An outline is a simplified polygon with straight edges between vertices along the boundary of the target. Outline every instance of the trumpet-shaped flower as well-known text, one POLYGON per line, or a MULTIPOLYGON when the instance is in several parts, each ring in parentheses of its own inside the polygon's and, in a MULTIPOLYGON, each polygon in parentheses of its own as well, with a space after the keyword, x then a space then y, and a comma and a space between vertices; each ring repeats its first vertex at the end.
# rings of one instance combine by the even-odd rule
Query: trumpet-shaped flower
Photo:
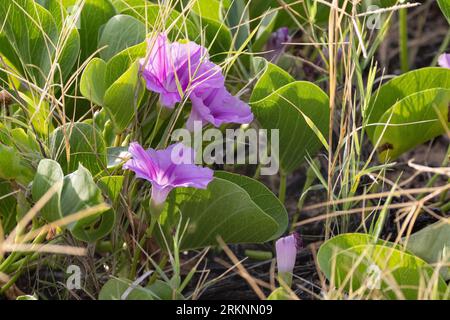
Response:
POLYGON ((441 67, 446 68, 450 68, 450 54, 444 53, 439 58, 438 63, 441 67))
POLYGON ((265 56, 267 60, 276 62, 279 58, 284 52, 286 48, 286 43, 291 42, 292 38, 289 34, 289 29, 286 27, 282 27, 275 31, 270 37, 265 47, 266 51, 265 56))
POLYGON ((196 87, 209 88, 207 87, 219 88, 224 85, 224 78, 219 67, 208 60, 208 54, 206 49, 192 42, 180 43, 179 42, 171 43, 168 40, 166 34, 162 33, 155 37, 147 40, 148 46, 148 56, 140 61, 143 76, 149 90, 160 94, 160 101, 163 106, 171 108, 178 102, 180 102, 185 94, 189 95, 196 87))
POLYGON ((220 67, 210 61, 206 48, 191 42, 182 43, 178 42, 170 43, 164 33, 148 40, 148 56, 140 61, 143 76, 149 90, 160 94, 160 101, 163 106, 171 108, 185 97, 191 98, 192 104, 192 112, 187 124, 188 128, 192 129, 194 121, 208 122, 217 127, 224 123, 248 123, 253 120, 253 116, 248 105, 230 94, 225 87, 225 80, 220 67))
POLYGON ((186 125, 187 129, 192 131, 193 129, 194 121, 208 122, 217 127, 225 123, 249 123, 253 121, 253 115, 248 105, 236 97, 232 96, 224 87, 220 88, 217 88, 201 90, 196 90, 191 94, 192 110, 186 125))
POLYGON ((156 206, 164 203, 169 193, 173 188, 180 187, 192 187, 201 189, 205 189, 209 183, 213 178, 213 170, 199 166, 194 164, 194 150, 181 144, 183 143, 174 144, 163 150, 157 150, 151 149, 145 150, 142 146, 137 143, 131 143, 129 149, 132 157, 128 162, 124 164, 123 168, 131 170, 135 172, 137 177, 150 181, 152 185, 152 201, 156 206))
POLYGON ((281 238, 276 241, 276 247, 277 267, 279 273, 292 273, 295 265, 296 257, 298 248, 300 244, 300 239, 297 233, 290 234, 292 235, 281 238))

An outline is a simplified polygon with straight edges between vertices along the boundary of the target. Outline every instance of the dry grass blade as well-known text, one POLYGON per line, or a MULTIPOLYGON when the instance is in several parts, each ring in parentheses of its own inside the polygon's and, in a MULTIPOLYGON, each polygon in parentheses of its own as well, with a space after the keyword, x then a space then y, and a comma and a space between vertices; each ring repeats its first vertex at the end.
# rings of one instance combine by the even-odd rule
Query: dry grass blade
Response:
POLYGON ((219 238, 218 236, 217 240, 219 244, 224 251, 236 267, 240 276, 247 281, 250 286, 261 300, 265 300, 266 298, 265 294, 263 292, 258 285, 256 280, 250 275, 242 264, 237 258, 227 245, 220 236, 219 238))
POLYGON ((60 245, 44 244, 10 244, 4 242, 0 250, 3 250, 5 252, 29 252, 46 253, 61 254, 77 256, 83 256, 87 254, 87 248, 81 248, 77 247, 60 245))

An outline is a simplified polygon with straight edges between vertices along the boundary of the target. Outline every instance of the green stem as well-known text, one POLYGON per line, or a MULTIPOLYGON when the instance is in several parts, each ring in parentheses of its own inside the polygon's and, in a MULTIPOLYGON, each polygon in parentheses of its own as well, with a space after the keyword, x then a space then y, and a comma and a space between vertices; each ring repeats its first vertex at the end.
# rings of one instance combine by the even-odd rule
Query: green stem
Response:
POLYGON ((114 147, 120 147, 122 142, 122 134, 117 134, 115 138, 114 145, 114 147))
POLYGON ((151 238, 157 219, 153 216, 152 215, 149 228, 146 231, 139 242, 139 244, 135 249, 132 261, 129 278, 133 281, 136 277, 138 264, 140 260, 142 255, 142 251, 141 248, 144 248, 145 244, 146 244, 147 240, 151 238))
MULTIPOLYGON (((168 255, 164 253, 160 261, 158 266, 161 270, 164 269, 167 264, 168 260, 168 255)), ((148 282, 148 286, 149 285, 153 284, 156 280, 158 276, 158 273, 156 272, 154 272, 150 278, 148 282)))
POLYGON ((431 64, 431 66, 436 66, 438 62, 440 55, 446 51, 450 43, 450 30, 449 30, 446 35, 446 36, 441 44, 438 54, 436 55, 431 64))
POLYGON ((25 259, 21 260, 21 262, 18 267, 18 271, 14 274, 14 276, 10 278, 10 279, 5 285, 1 287, 0 291, 0 295, 4 295, 6 291, 10 289, 15 283, 22 273, 24 269, 23 268, 23 267, 28 261, 30 257, 31 256, 27 256, 25 259))
POLYGON ((450 202, 447 203, 441 207, 441 211, 444 212, 449 212, 450 210, 450 202))
POLYGON ((0 272, 4 272, 5 270, 9 268, 9 266, 15 262, 20 255, 21 254, 17 252, 13 252, 6 258, 0 266, 0 272))
MULTIPOLYGON (((33 256, 37 253, 31 253, 33 254, 28 254, 25 258, 21 260, 17 266, 17 271, 14 275, 0 290, 0 295, 4 294, 17 280, 23 272, 23 267, 29 260, 33 256)), ((2 263, 0 267, 0 271, 2 272, 13 264, 22 253, 14 252, 2 263)), ((32 243, 33 245, 42 243, 46 238, 47 232, 43 232, 34 239, 32 243)))
POLYGON ((279 193, 279 198, 280 202, 285 203, 286 192, 287 176, 284 172, 281 172, 280 175, 279 193))
POLYGON ((403 8, 399 10, 399 32, 400 40, 399 38, 400 46, 400 59, 401 69, 403 73, 408 72, 409 70, 408 44, 408 33, 407 8, 403 8))
POLYGON ((281 286, 286 286, 290 288, 292 286, 292 282, 293 274, 290 272, 280 272, 282 273, 278 273, 278 280, 281 286))

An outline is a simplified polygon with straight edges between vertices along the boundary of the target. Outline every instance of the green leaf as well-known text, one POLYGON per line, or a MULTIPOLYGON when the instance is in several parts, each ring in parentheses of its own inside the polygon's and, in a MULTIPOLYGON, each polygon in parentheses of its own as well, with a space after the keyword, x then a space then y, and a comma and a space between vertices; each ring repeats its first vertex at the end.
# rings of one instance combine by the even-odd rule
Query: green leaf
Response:
POLYGON ((167 283, 159 280, 147 287, 143 287, 138 285, 134 286, 130 279, 114 278, 109 280, 108 280, 102 288, 99 294, 99 300, 121 300, 127 290, 130 290, 125 300, 180 300, 184 299, 183 296, 170 287, 167 283), (132 290, 128 289, 133 286, 132 290))
MULTIPOLYGON (((250 35, 250 21, 248 9, 244 0, 234 0, 231 5, 227 13, 226 20, 227 18, 227 24, 236 40, 235 43, 235 48, 238 49, 246 42, 250 35)), ((210 3, 210 1, 207 2, 210 3)))
POLYGON ((257 52, 262 51, 265 45, 268 41, 270 37, 274 30, 275 25, 277 18, 278 13, 275 11, 273 12, 268 13, 262 18, 257 32, 255 41, 252 46, 252 50, 253 52, 257 52))
POLYGON ((77 122, 73 123, 69 123, 56 129, 51 136, 51 147, 52 157, 59 162, 65 174, 75 171, 80 163, 95 175, 104 170, 107 164, 106 151, 106 147, 102 136, 94 126, 84 123, 77 122))
POLYGON ((249 102, 253 103, 261 100, 265 98, 278 89, 282 87, 295 81, 295 80, 290 74, 274 64, 270 63, 263 58, 257 57, 253 59, 258 73, 261 73, 259 79, 255 85, 249 102))
POLYGON ((21 62, 21 66, 14 66, 20 70, 23 65, 27 73, 37 84, 42 86, 46 82, 46 77, 49 73, 52 62, 52 58, 55 51, 54 43, 56 45, 58 38, 58 30, 55 22, 50 13, 44 8, 32 0, 18 0, 14 1, 0 1, 0 15, 5 22, 2 26, 2 31, 14 49, 15 53, 21 62))
POLYGON ((27 157, 34 159, 32 160, 40 159, 40 151, 39 146, 32 132, 26 132, 21 128, 15 128, 10 130, 12 142, 23 155, 27 157))
MULTIPOLYGON (((148 1, 145 0, 112 0, 112 2, 117 11, 118 12, 122 13, 123 12, 130 9, 130 8, 142 6, 148 1)), ((152 5, 154 4, 148 3, 148 5, 152 5)))
POLYGON ((95 104, 100 106, 104 106, 104 97, 107 90, 123 75, 124 75, 133 63, 140 58, 145 56, 146 52, 146 42, 144 42, 121 51, 107 62, 99 58, 95 58, 90 61, 86 67, 81 77, 80 88, 82 95, 95 104))
POLYGON ((133 119, 143 96, 145 85, 139 75, 139 63, 134 63, 125 74, 124 74, 107 89, 104 99, 104 107, 107 111, 114 125, 116 133, 121 133, 126 129, 133 119))
POLYGON ((207 18, 213 20, 220 21, 221 19, 221 15, 220 11, 221 9, 221 5, 220 1, 216 0, 197 0, 193 6, 192 9, 195 13, 204 18, 207 18))
POLYGON ((98 44, 99 48, 106 46, 107 47, 100 52, 100 56, 103 60, 107 61, 120 52, 132 46, 140 43, 144 41, 146 36, 146 32, 145 25, 140 21, 133 17, 126 15, 117 15, 110 19, 104 28, 98 44))
POLYGON ((4 233, 7 234, 15 227, 16 223, 16 207, 17 203, 16 199, 14 195, 14 190, 13 190, 9 181, 0 180, 0 222, 4 233))
POLYGON ((279 68, 269 64, 266 70, 257 84, 251 98, 251 104, 252 110, 262 127, 266 129, 279 129, 279 139, 280 167, 284 172, 289 173, 299 167, 305 160, 306 155, 313 157, 324 144, 328 135, 329 125, 329 98, 320 88, 310 82, 300 81, 293 82, 291 77, 279 68), (278 88, 287 82, 288 84, 278 88))
POLYGON ((147 43, 143 42, 122 51, 109 60, 107 64, 106 75, 106 88, 108 88, 127 71, 134 62, 140 58, 144 58, 146 54, 147 47, 147 43))
POLYGON ((61 52, 59 62, 62 72, 63 79, 66 79, 73 74, 73 68, 80 54, 81 44, 80 36, 76 27, 76 21, 74 21, 74 17, 69 15, 64 4, 64 0, 47 0, 45 6, 56 22, 61 39, 63 39, 63 35, 68 34, 64 47, 61 52))
POLYGON ((380 88, 372 97, 368 107, 363 114, 367 121, 366 131, 370 139, 374 141, 374 135, 378 126, 372 125, 379 122, 379 120, 394 104, 410 95, 429 89, 440 88, 450 89, 450 69, 432 67, 434 68, 424 68, 412 71, 404 74, 391 80, 382 86, 380 88))
MULTIPOLYGON (((434 269, 424 261, 406 252, 402 251, 400 247, 388 242, 384 243, 380 240, 376 241, 374 237, 364 234, 345 234, 333 238, 324 243, 318 253, 318 260, 319 266, 326 276, 328 280, 333 281, 333 285, 337 287, 343 287, 347 290, 356 291, 367 286, 370 279, 387 299, 398 299, 398 290, 407 299, 417 299, 427 282, 432 281, 434 269), (374 269, 378 272, 379 277, 370 276, 374 269)), ((436 280, 439 298, 444 298, 447 285, 439 276, 436 280)))
POLYGON ((15 148, 0 143, 0 179, 11 180, 15 179, 20 176, 22 167, 21 162, 21 158, 19 154, 15 148))
MULTIPOLYGON (((409 300, 416 300, 422 295, 422 291, 426 290, 426 285, 437 284, 437 290, 435 298, 444 299, 446 294, 447 286, 444 280, 438 276, 437 280, 433 281, 434 273, 434 269, 424 261, 419 258, 400 250, 385 246, 377 245, 373 245, 367 246, 364 245, 352 247, 349 251, 340 253, 337 257, 336 264, 341 271, 347 270, 351 270, 357 260, 363 255, 368 255, 358 267, 353 280, 353 289, 359 288, 368 275, 370 266, 375 264, 381 272, 387 273, 395 280, 395 284, 391 284, 391 280, 382 276, 381 291, 387 299, 399 299, 396 290, 400 290, 404 297, 409 300)), ((340 279, 344 279, 341 275, 340 279)))
MULTIPOLYGON (((76 213, 82 210, 104 203, 101 190, 95 183, 89 171, 80 164, 78 170, 64 177, 62 170, 57 162, 49 159, 44 159, 39 164, 32 188, 32 195, 35 202, 39 200, 48 190, 56 184, 60 182, 60 186, 52 197, 41 210, 41 214, 47 221, 52 222, 76 213)), ((76 238, 83 241, 92 242, 99 240, 111 231, 115 222, 115 215, 114 210, 110 209, 105 212, 99 211, 88 217, 77 221, 67 227, 76 238)), ((105 189, 109 196, 116 197, 117 189, 121 189, 121 184, 123 177, 108 177, 108 180, 104 179, 100 183, 105 189)))
POLYGON ((289 292, 287 292, 287 290, 281 287, 280 287, 276 289, 268 296, 267 300, 291 300, 289 292))
MULTIPOLYGON (((241 181, 250 192, 235 183, 216 176, 206 190, 190 188, 178 188, 172 191, 169 197, 168 202, 162 215, 161 220, 164 229, 168 232, 179 224, 181 218, 181 230, 187 227, 186 231, 181 241, 181 249, 188 249, 199 248, 217 244, 217 237, 221 236, 226 243, 259 243, 268 241, 274 238, 282 229, 276 219, 282 220, 278 211, 275 217, 270 215, 276 211, 265 212, 258 204, 262 202, 267 210, 267 203, 260 198, 256 202, 254 193, 257 188, 254 183, 247 184, 245 178, 241 181)), ((239 178, 230 178, 234 180, 239 178)))
POLYGON ((437 0, 438 4, 447 20, 450 24, 450 0, 437 0))
POLYGON ((67 216, 78 212, 89 207, 92 207, 103 203, 103 198, 100 190, 95 183, 89 171, 80 164, 78 170, 68 175, 64 179, 64 184, 61 196, 61 199, 63 216, 67 216))
MULTIPOLYGON (((443 222, 436 222, 411 235, 407 240, 406 245, 407 250, 431 264, 439 263, 440 262, 450 264, 450 224, 443 222), (446 256, 447 260, 444 260, 446 256)), ((446 280, 450 279, 450 267, 442 267, 441 274, 446 280)))
POLYGON ((107 65, 105 61, 99 58, 93 58, 86 67, 82 75, 80 83, 80 90, 81 94, 96 105, 103 106, 103 101, 105 93, 107 89, 106 84, 106 73, 107 65))
POLYGON ((389 244, 382 241, 381 240, 377 241, 376 238, 368 234, 356 233, 352 233, 348 234, 342 234, 334 237, 323 244, 321 246, 317 255, 317 258, 319 266, 322 271, 328 279, 331 279, 332 273, 332 265, 334 257, 338 252, 347 250, 352 247, 360 245, 379 244, 389 244))
MULTIPOLYGON (((100 33, 103 27, 116 13, 115 8, 109 0, 86 0, 81 11, 79 24, 80 28, 79 30, 81 42, 81 61, 84 61, 96 51, 98 47, 98 41, 100 33)), ((75 0, 69 0, 67 6, 75 6, 78 2, 75 0)))
POLYGON ((148 30, 168 30, 170 38, 179 37, 197 38, 199 35, 199 30, 192 21, 188 19, 177 11, 173 9, 167 11, 167 7, 160 6, 144 0, 116 0, 114 2, 120 13, 130 15, 144 23, 147 27, 148 30), (161 22, 165 20, 165 24, 161 22))
POLYGON ((98 184, 100 188, 109 198, 113 203, 117 202, 119 198, 120 193, 122 189, 124 178, 123 176, 107 176, 100 179, 99 178, 98 184))
POLYGON ((23 300, 32 301, 36 301, 39 299, 36 296, 32 295, 21 295, 16 298, 16 300, 23 300))
POLYGON ((54 194, 40 211, 43 217, 48 221, 52 222, 62 218, 62 216, 60 200, 63 187, 64 174, 60 166, 56 161, 49 159, 42 159, 39 164, 33 181, 32 190, 32 196, 34 201, 36 202, 44 196, 46 192, 56 184, 60 183, 60 186, 56 189, 54 194))
POLYGON ((377 122, 388 126, 381 125, 377 126, 372 140, 374 144, 379 141, 378 150, 380 159, 384 161, 388 159, 395 159, 404 153, 423 143, 444 133, 448 130, 450 96, 450 89, 444 89, 438 88, 423 91, 413 94, 401 100, 388 109, 377 122))
POLYGON ((192 8, 191 17, 196 24, 198 29, 204 32, 206 41, 206 45, 209 49, 212 61, 221 61, 229 51, 232 50, 232 36, 231 32, 225 23, 220 11, 220 2, 216 0, 198 0, 192 8))
POLYGON ((34 130, 42 136, 47 137, 49 133, 53 130, 53 125, 49 116, 50 112, 50 107, 48 101, 41 101, 39 97, 29 94, 28 95, 21 92, 19 94, 22 99, 26 102, 26 110, 21 109, 26 113, 26 120, 31 119, 30 120, 33 125, 34 130))
POLYGON ((288 214, 284 206, 274 194, 263 184, 258 181, 246 176, 234 174, 223 171, 216 171, 215 174, 216 177, 230 181, 236 184, 247 192, 255 203, 266 213, 278 222, 278 232, 271 239, 276 239, 283 235, 287 228, 288 224, 288 214))
POLYGON ((15 1, 0 1, 0 16, 6 17, 5 23, 2 29, 5 37, 11 45, 6 47, 0 46, 0 50, 19 72, 26 71, 26 76, 34 80, 37 85, 42 86, 46 83, 49 74, 51 70, 51 66, 58 55, 57 61, 62 72, 62 78, 66 79, 69 75, 77 59, 80 47, 80 38, 78 32, 75 28, 65 30, 69 35, 62 35, 61 15, 53 15, 42 6, 31 0, 19 0, 15 1), (67 38, 62 43, 63 36, 67 38))
MULTIPOLYGON (((95 183, 89 171, 80 164, 78 170, 68 175, 64 179, 64 184, 61 196, 61 208, 63 216, 65 217, 91 207, 104 203, 101 190, 95 183)), ((76 221, 67 227, 77 239, 88 242, 93 242, 99 240, 111 231, 115 221, 115 214, 111 209, 105 212, 100 211, 86 218, 76 221)))

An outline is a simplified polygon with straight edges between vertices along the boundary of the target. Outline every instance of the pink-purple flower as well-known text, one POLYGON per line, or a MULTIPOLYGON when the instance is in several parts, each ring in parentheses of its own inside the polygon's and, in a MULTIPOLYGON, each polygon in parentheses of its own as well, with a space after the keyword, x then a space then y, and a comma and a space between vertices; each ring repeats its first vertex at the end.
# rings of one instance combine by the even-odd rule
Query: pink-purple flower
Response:
POLYGON ((438 62, 439 66, 443 67, 444 68, 450 68, 450 54, 445 53, 441 55, 440 56, 438 62))
POLYGON ((190 96, 192 103, 192 110, 186 125, 187 129, 191 131, 194 129, 194 122, 199 121, 211 123, 213 126, 218 127, 225 123, 249 123, 253 121, 253 115, 250 110, 248 105, 228 92, 224 86, 220 88, 211 88, 195 90, 190 96))
POLYGON ((213 170, 195 165, 195 154, 193 149, 185 146, 181 143, 174 144, 163 150, 158 150, 150 149, 146 150, 136 142, 130 144, 129 151, 132 157, 129 161, 124 164, 123 168, 134 171, 137 177, 150 181, 152 185, 152 201, 156 206, 164 203, 170 191, 177 187, 192 187, 204 190, 213 178, 213 170))
POLYGON ((274 62, 278 60, 280 56, 284 53, 287 45, 286 43, 291 42, 292 38, 289 34, 289 29, 286 27, 282 27, 272 33, 266 45, 265 50, 267 51, 265 54, 265 58, 270 61, 274 62))
POLYGON ((191 42, 178 42, 170 43, 165 34, 161 33, 156 37, 148 39, 148 53, 146 58, 140 60, 143 77, 149 90, 160 94, 160 102, 162 106, 173 108, 175 104, 182 101, 184 97, 190 98, 192 102, 192 113, 188 125, 195 120, 203 123, 207 122, 217 127, 224 123, 250 123, 254 118, 248 105, 230 94, 225 87, 225 80, 220 67, 210 61, 206 48, 191 42))
POLYGON ((300 239, 298 233, 294 233, 290 235, 282 238, 281 238, 276 241, 276 249, 277 267, 279 273, 292 273, 294 269, 298 247, 300 246, 300 239))

